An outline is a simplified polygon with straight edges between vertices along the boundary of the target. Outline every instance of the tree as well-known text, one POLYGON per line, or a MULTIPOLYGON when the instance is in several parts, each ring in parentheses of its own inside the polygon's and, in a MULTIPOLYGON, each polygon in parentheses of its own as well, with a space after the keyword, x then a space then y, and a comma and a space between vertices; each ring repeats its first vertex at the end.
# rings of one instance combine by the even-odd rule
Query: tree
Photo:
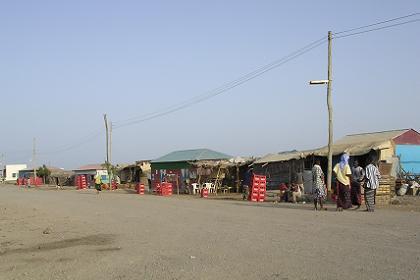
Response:
POLYGON ((47 168, 45 164, 37 170, 37 175, 43 178, 44 183, 48 183, 47 180, 51 174, 51 171, 47 168))

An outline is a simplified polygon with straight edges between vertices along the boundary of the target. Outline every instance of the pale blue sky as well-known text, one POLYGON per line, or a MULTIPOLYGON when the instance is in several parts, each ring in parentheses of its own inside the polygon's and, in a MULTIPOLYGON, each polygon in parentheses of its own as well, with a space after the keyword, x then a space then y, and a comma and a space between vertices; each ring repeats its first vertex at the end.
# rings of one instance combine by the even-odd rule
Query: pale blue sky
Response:
MULTIPOLYGON (((76 144, 98 131, 103 131, 103 112, 114 122, 155 111, 201 94, 256 68, 283 56, 327 34, 328 29, 335 32, 420 11, 419 1, 133 1, 16 1, 0 1, 0 56, 1 128, 0 153, 5 153, 7 163, 28 162, 31 156, 32 138, 37 138, 39 153, 47 153, 76 144)), ((327 46, 323 45, 273 71, 212 99, 175 113, 146 122, 113 130, 113 163, 125 163, 140 159, 153 159, 174 150, 205 147, 233 155, 258 156, 283 150, 315 148, 326 144, 327 123, 326 90, 324 86, 308 87, 309 79, 326 79, 327 46)), ((419 108, 420 104, 420 22, 333 41, 333 80, 335 139, 349 133, 405 128, 420 128, 419 108)), ((87 143, 65 152, 40 155, 38 162, 69 168, 89 163, 103 162, 105 154, 103 133, 87 143)))

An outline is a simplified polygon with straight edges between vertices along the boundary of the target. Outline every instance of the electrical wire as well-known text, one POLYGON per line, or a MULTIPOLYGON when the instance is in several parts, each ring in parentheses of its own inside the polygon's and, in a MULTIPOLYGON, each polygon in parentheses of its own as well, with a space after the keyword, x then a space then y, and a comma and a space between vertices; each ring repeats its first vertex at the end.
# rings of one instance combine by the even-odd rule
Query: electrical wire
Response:
MULTIPOLYGON (((112 127, 116 129, 126 126, 149 120, 175 112, 206 100, 221 94, 261 75, 290 61, 323 44, 327 41, 325 36, 299 49, 280 59, 278 59, 266 65, 262 66, 251 72, 244 75, 237 79, 227 83, 205 94, 193 98, 177 105, 168 107, 163 110, 154 112, 141 116, 142 118, 137 117, 128 119, 128 120, 112 123, 112 127), (120 125, 115 125, 115 123, 120 123, 120 125)), ((39 156, 43 156, 65 152, 75 149, 91 141, 102 133, 99 131, 81 139, 84 139, 74 144, 57 148, 55 150, 48 152, 40 152, 36 154, 39 156)))
POLYGON ((334 36, 333 39, 336 39, 348 37, 370 32, 380 30, 397 26, 411 23, 420 21, 420 19, 414 19, 412 20, 406 21, 389 25, 375 28, 370 29, 352 33, 339 36, 334 36))
MULTIPOLYGON (((161 110, 119 121, 113 122, 112 127, 116 129, 146 121, 167 115, 202 102, 211 98, 215 97, 262 75, 267 72, 276 68, 308 52, 313 49, 318 47, 326 42, 326 36, 325 36, 293 52, 286 56, 276 60, 268 64, 261 66, 254 70, 240 77, 201 95, 194 97, 177 104, 169 106, 161 110)), ((363 29, 384 24, 419 15, 420 13, 412 13, 412 14, 370 24, 338 32, 333 32, 333 39, 343 38, 362 34, 375 31, 394 27, 420 21, 420 19, 416 19, 370 29, 362 30, 363 29), (351 31, 361 30, 363 31, 353 32, 351 31), (342 33, 344 35, 335 36, 342 33)), ((77 148, 93 140, 102 133, 100 131, 86 137, 72 145, 64 146, 53 151, 49 152, 38 153, 39 156, 54 154, 69 151, 77 148)))
POLYGON ((333 36, 333 39, 337 39, 342 38, 353 36, 375 31, 389 28, 397 26, 403 25, 420 21, 420 19, 416 19, 414 20, 407 21, 400 23, 394 24, 381 27, 376 28, 352 33, 339 36, 333 36))
POLYGON ((378 25, 386 23, 395 21, 406 18, 418 15, 420 15, 420 13, 416 12, 417 13, 414 13, 407 15, 382 21, 367 25, 354 28, 338 32, 334 32, 333 35, 334 35, 351 32, 353 31, 362 29, 378 25))
POLYGON ((213 92, 220 90, 225 87, 247 78, 259 72, 280 62, 318 43, 326 39, 326 36, 325 36, 303 47, 280 59, 278 59, 268 64, 259 67, 251 72, 244 75, 239 78, 224 84, 221 86, 203 94, 192 98, 180 103, 164 108, 164 109, 134 117, 124 120, 113 122, 117 125, 114 127, 119 127, 125 123, 133 121, 137 119, 143 118, 160 113, 160 112, 170 110, 177 107, 182 106, 195 100, 200 100, 205 97, 213 94, 213 92))
POLYGON ((60 153, 72 150, 77 148, 95 139, 102 133, 101 131, 97 131, 97 132, 89 134, 88 136, 84 137, 80 140, 74 144, 63 146, 60 147, 55 149, 55 150, 48 152, 43 152, 37 153, 37 155, 44 156, 44 155, 48 155, 60 153))
POLYGON ((238 81, 225 87, 221 88, 210 95, 200 98, 179 106, 170 109, 165 111, 159 112, 153 115, 144 118, 131 121, 121 125, 115 127, 116 129, 127 126, 143 122, 163 116, 175 112, 202 102, 211 98, 219 95, 242 84, 262 75, 267 72, 284 64, 290 61, 321 45, 326 42, 322 42, 305 51, 294 56, 286 60, 281 63, 277 64, 265 69, 260 72, 246 78, 238 81))
POLYGON ((224 84, 202 95, 197 96, 174 106, 167 107, 163 110, 158 111, 123 121, 115 122, 116 124, 115 129, 142 122, 166 115, 194 105, 219 95, 242 84, 260 76, 265 73, 282 65, 296 58, 325 43, 326 41, 326 36, 325 36, 297 50, 282 58, 276 60, 270 63, 260 67, 253 71, 244 75, 239 78, 224 84))
MULTIPOLYGON (((119 121, 113 122, 112 127, 116 129, 135 124, 157 118, 181 110, 222 94, 227 91, 243 84, 262 75, 267 72, 276 68, 296 58, 325 43, 327 37, 323 37, 293 52, 288 55, 256 69, 236 79, 226 83, 221 86, 203 94, 184 101, 175 105, 169 106, 161 110, 119 121)), ((416 22, 420 21, 420 19, 416 19, 398 23, 360 31, 358 32, 352 32, 353 31, 359 30, 415 16, 420 14, 420 13, 413 13, 408 15, 395 18, 338 32, 333 32, 333 39, 343 38, 380 30, 416 22), (342 33, 344 35, 335 36, 342 33), (350 34, 344 34, 351 32, 350 34)), ((100 131, 83 138, 83 140, 71 145, 64 146, 53 151, 40 153, 37 155, 47 155, 64 152, 75 149, 93 140, 102 133, 100 131)))
MULTIPOLYGON (((175 112, 206 100, 221 94, 261 75, 290 61, 323 44, 327 41, 325 36, 299 49, 282 58, 260 67, 259 67, 253 71, 246 74, 211 91, 199 96, 194 97, 179 104, 170 106, 162 110, 156 111, 151 113, 117 122, 112 122, 112 128, 116 129, 141 122, 149 120, 175 112)), ((40 152, 36 154, 39 156, 46 156, 54 154, 66 152, 77 148, 97 138, 102 132, 98 131, 85 137, 81 140, 73 144, 59 147, 52 151, 46 152, 40 152)))

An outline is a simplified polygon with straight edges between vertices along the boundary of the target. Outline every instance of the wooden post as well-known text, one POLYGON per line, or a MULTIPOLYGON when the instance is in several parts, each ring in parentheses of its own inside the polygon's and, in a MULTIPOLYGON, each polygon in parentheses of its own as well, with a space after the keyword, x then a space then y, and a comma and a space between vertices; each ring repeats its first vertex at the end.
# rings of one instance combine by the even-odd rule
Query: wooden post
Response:
POLYGON ((331 95, 332 77, 332 65, 331 50, 332 34, 330 30, 328 33, 328 74, 327 95, 328 117, 329 122, 328 123, 328 159, 327 182, 327 188, 329 192, 331 192, 332 172, 332 156, 333 150, 332 152, 333 134, 333 118, 332 99, 331 95))
POLYGON ((176 178, 177 191, 177 195, 179 195, 179 178, 178 174, 175 174, 176 178))
POLYGON ((111 184, 110 172, 109 161, 109 136, 108 125, 107 116, 108 115, 104 114, 104 118, 106 134, 106 166, 109 180, 109 184, 111 184))
POLYGON ((238 163, 236 166, 236 193, 239 193, 240 185, 240 169, 238 163))
MULTIPOLYGON (((32 162, 34 169, 34 179, 36 183, 37 172, 36 174, 36 165, 35 161, 36 157, 36 139, 34 136, 33 141, 33 153, 32 162)), ((35 183, 34 183, 35 185, 37 184, 35 183)))

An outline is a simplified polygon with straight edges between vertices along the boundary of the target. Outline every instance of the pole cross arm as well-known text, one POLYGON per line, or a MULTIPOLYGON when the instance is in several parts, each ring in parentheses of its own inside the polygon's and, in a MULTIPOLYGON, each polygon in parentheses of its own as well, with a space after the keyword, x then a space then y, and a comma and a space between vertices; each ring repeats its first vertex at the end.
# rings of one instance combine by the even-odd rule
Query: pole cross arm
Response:
POLYGON ((314 85, 327 84, 329 83, 329 80, 313 80, 309 82, 310 85, 314 85))

